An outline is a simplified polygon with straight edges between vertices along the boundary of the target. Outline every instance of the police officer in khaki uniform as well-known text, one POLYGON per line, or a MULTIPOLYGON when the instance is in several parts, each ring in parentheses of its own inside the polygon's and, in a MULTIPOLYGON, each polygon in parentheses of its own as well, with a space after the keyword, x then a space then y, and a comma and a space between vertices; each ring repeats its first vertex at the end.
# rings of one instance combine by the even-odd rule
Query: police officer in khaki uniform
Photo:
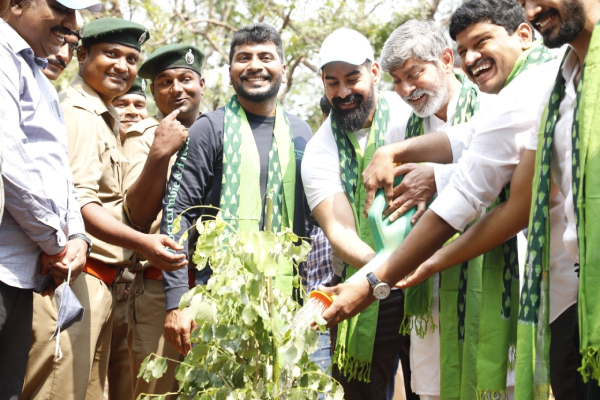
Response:
MULTIPOLYGON (((177 120, 187 128, 191 126, 200 115, 200 105, 204 87, 204 80, 201 76, 201 69, 205 56, 197 47, 183 44, 173 44, 162 47, 148 57, 139 69, 139 75, 152 81, 150 88, 159 111, 157 115, 132 126, 127 132, 127 138, 124 144, 124 153, 130 164, 124 182, 126 190, 134 185, 147 187, 151 182, 143 183, 145 170, 154 183, 162 189, 155 192, 157 196, 153 201, 160 205, 171 168, 176 159, 176 152, 184 143, 187 136, 179 136, 165 129, 165 116, 176 114, 177 120), (166 154, 172 153, 166 169, 159 170, 147 163, 149 154, 161 149, 166 154), (161 179, 156 179, 160 173, 161 179)), ((143 393, 164 393, 177 390, 178 385, 174 375, 175 366, 171 364, 163 377, 149 383, 138 377, 140 363, 151 353, 174 359, 182 360, 183 356, 171 345, 164 338, 165 302, 161 271, 150 262, 142 261, 130 291, 128 320, 129 324, 128 340, 132 378, 134 383, 134 398, 143 393)), ((161 214, 151 210, 141 210, 132 202, 128 191, 125 198, 125 209, 133 223, 142 231, 147 230, 148 221, 151 221, 150 233, 159 233, 161 214)))
POLYGON ((182 267, 187 262, 163 249, 166 245, 182 248, 166 236, 143 234, 129 227, 123 208, 123 167, 127 161, 121 152, 122 148, 119 138, 119 117, 110 102, 130 88, 136 76, 140 47, 149 37, 148 31, 141 25, 115 18, 106 18, 93 21, 85 26, 82 35, 82 45, 78 50, 79 74, 60 98, 67 130, 70 163, 87 234, 92 238, 94 245, 81 275, 71 287, 85 309, 84 319, 59 335, 63 356, 60 362, 54 362, 55 343, 48 340, 55 326, 56 311, 52 311, 53 303, 48 304, 48 319, 35 321, 40 327, 33 336, 23 394, 23 398, 58 399, 65 400, 102 399, 109 358, 114 314, 116 282, 126 267, 133 263, 135 251, 142 254, 160 268, 170 270, 182 267))
MULTIPOLYGON (((149 117, 146 105, 146 81, 137 76, 131 89, 124 94, 115 98, 112 102, 113 107, 115 108, 120 118, 119 127, 121 143, 124 144, 124 142, 127 137, 127 131, 134 125, 149 117)), ((128 159, 129 165, 131 165, 131 160, 128 159)), ((125 168, 125 175, 127 171, 127 168, 125 168)))
MULTIPOLYGON (((127 315, 127 301, 130 291, 130 287, 135 275, 127 267, 115 284, 115 298, 114 317, 108 371, 108 377, 109 399, 132 399, 132 381, 130 372, 129 351, 127 341, 122 339, 127 337, 128 328, 127 315)), ((146 106, 145 81, 137 76, 132 86, 126 93, 115 98, 111 103, 119 116, 119 132, 121 144, 126 140, 128 128, 148 117, 146 106)), ((123 167, 124 175, 126 174, 130 163, 125 163, 123 167)), ((125 158, 130 161, 127 156, 125 158)))

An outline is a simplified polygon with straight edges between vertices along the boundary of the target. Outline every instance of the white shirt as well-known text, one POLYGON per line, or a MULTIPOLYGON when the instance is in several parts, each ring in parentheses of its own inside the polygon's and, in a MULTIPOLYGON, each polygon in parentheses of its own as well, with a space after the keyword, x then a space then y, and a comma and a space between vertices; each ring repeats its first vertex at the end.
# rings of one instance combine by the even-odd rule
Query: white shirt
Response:
POLYGON ((560 62, 555 60, 524 71, 496 96, 491 99, 488 105, 466 124, 450 127, 445 130, 454 152, 460 156, 457 167, 446 188, 438 193, 438 197, 429 208, 459 231, 463 231, 466 225, 480 215, 482 209, 493 204, 504 186, 509 182, 534 129, 534 117, 540 107, 548 99, 560 62), (470 133, 472 137, 470 143, 463 138, 470 133), (470 145, 467 149, 461 148, 466 144, 470 145))

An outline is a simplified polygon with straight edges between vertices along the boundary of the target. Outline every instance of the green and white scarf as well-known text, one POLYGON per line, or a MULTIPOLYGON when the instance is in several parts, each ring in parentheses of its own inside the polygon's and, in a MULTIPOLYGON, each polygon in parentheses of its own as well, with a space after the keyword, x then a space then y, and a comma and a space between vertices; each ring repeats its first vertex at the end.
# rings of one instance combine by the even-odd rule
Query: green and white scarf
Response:
MULTIPOLYGON (((477 399, 507 399, 506 385, 507 369, 514 369, 516 347, 518 304, 513 301, 513 294, 519 293, 519 279, 517 245, 516 236, 484 255, 482 273, 482 295, 481 314, 479 328, 479 347, 477 361, 477 399)), ((535 41, 531 48, 521 54, 515 63, 511 72, 505 83, 504 87, 508 86, 515 78, 528 69, 550 61, 553 57, 541 41, 535 41)), ((489 207, 488 211, 502 202, 507 200, 510 194, 510 187, 508 184, 500 195, 496 203, 489 207)))
MULTIPOLYGON (((598 156, 600 149, 600 137, 596 117, 600 117, 600 28, 598 23, 594 29, 577 88, 577 98, 573 116, 572 135, 572 163, 573 197, 580 258, 580 281, 578 302, 580 353, 584 356, 580 370, 586 382, 590 377, 596 380, 600 380, 600 299, 597 294, 600 283, 600 273, 598 269, 600 262, 600 232, 598 228, 600 217, 600 160, 598 156)), ((550 171, 553 138, 560 105, 564 96, 566 83, 563 76, 561 66, 552 92, 543 114, 538 135, 538 142, 529 228, 527 262, 525 268, 525 277, 521 295, 518 331, 518 349, 515 399, 547 399, 549 379, 549 350, 550 340, 549 315, 550 220, 549 213, 551 178, 550 171)))
MULTIPOLYGON (((223 148, 223 170, 220 206, 223 210, 223 218, 234 227, 243 230, 258 230, 262 212, 266 216, 266 210, 261 210, 263 203, 260 194, 260 159, 255 140, 244 110, 234 94, 225 106, 223 148)), ((266 196, 273 198, 273 209, 271 225, 274 232, 280 231, 282 227, 293 228, 296 173, 296 166, 292 132, 289 123, 281 105, 277 103, 272 144, 270 148, 266 196)), ((276 280, 276 286, 291 294, 293 269, 280 272, 276 280)))
MULTIPOLYGON (((360 239, 373 248, 375 248, 374 240, 367 220, 359 217, 359 212, 363 210, 366 197, 366 191, 360 178, 364 169, 369 163, 376 149, 385 144, 385 138, 388 128, 390 112, 387 100, 378 91, 377 98, 377 105, 364 154, 354 134, 350 132, 342 132, 332 118, 331 126, 338 150, 341 172, 341 177, 345 192, 353 211, 356 228, 360 239)), ((332 363, 338 365, 341 373, 349 379, 357 379, 361 381, 369 382, 371 366, 379 306, 379 302, 375 302, 363 312, 339 324, 335 352, 332 358, 332 363)), ((345 263, 344 278, 348 279, 359 270, 345 263)))
MULTIPOLYGON (((404 305, 404 317, 401 329, 402 334, 408 335, 414 328, 419 337, 423 338, 427 331, 431 323, 432 331, 436 328, 433 324, 431 306, 433 287, 433 280, 430 278, 416 287, 407 288, 404 305)), ((462 83, 461 88, 457 102, 456 110, 451 120, 452 125, 462 124, 468 121, 479 109, 478 89, 472 82, 468 80, 464 74, 457 74, 456 77, 462 83)), ((405 139, 416 137, 424 134, 423 124, 424 118, 419 117, 413 111, 408 121, 405 135, 405 139)))
MULTIPOLYGON (((444 344, 440 349, 440 394, 442 399, 471 399, 476 390, 476 369, 479 329, 479 319, 481 304, 481 274, 482 256, 444 271, 440 277, 440 342, 444 344)), ((404 320, 401 328, 402 334, 409 334, 413 328, 419 337, 424 338, 430 323, 434 332, 431 309, 433 288, 433 280, 431 278, 421 284, 406 290, 404 320)), ((467 122, 479 109, 478 88, 462 74, 456 76, 462 84, 456 110, 451 122, 453 126, 467 122)), ((407 125, 406 138, 423 135, 423 119, 413 113, 407 125)))

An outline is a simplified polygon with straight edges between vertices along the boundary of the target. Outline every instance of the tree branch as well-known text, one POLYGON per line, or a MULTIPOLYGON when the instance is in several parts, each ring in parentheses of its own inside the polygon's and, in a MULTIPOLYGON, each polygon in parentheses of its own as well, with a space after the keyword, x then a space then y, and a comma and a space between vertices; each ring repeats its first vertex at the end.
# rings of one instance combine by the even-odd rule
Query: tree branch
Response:
POLYGON ((279 101, 283 104, 285 97, 290 90, 293 84, 293 75, 295 70, 301 62, 305 59, 305 55, 302 55, 292 61, 287 71, 287 81, 285 90, 281 94, 279 97, 279 101))

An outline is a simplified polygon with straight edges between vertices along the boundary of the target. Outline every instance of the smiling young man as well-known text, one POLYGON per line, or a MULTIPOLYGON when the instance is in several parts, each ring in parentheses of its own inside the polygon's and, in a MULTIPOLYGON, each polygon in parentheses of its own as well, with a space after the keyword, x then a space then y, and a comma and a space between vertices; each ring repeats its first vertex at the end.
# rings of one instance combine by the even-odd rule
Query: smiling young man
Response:
POLYGON ((83 321, 60 334, 60 343, 64 356, 60 363, 53 362, 55 345, 47 340, 52 331, 49 319, 56 314, 54 303, 48 302, 45 309, 48 317, 37 321, 24 388, 24 396, 69 399, 102 398, 109 359, 115 301, 115 297, 125 286, 116 282, 124 269, 133 263, 136 250, 163 268, 178 268, 187 262, 163 249, 165 245, 178 247, 167 236, 145 235, 129 227, 123 208, 122 174, 125 160, 121 152, 118 124, 119 118, 110 102, 130 88, 136 76, 140 47, 148 38, 148 31, 141 25, 115 18, 106 18, 93 21, 86 25, 82 34, 82 45, 78 50, 79 74, 61 96, 66 125, 70 163, 87 233, 94 238, 94 244, 81 276, 71 287, 86 310, 83 321))
MULTIPOLYGON (((76 29, 75 8, 87 8, 91 11, 99 11, 103 7, 98 1, 12 0, 9 9, 5 12, 6 2, 1 2, 0 9, 4 13, 0 22, 0 114, 4 113, 2 120, 4 160, 2 172, 4 178, 5 208, 0 229, 0 355, 0 399, 20 399, 32 336, 33 304, 33 289, 39 290, 46 277, 40 277, 40 268, 53 277, 50 284, 52 289, 63 282, 70 267, 75 277, 79 275, 83 266, 88 245, 84 239, 85 229, 76 196, 68 160, 66 135, 63 115, 56 92, 42 72, 49 56, 58 52, 64 43, 64 38, 76 29)), ((48 321, 51 332, 56 328, 56 321, 48 321)))
MULTIPOLYGON (((381 74, 379 64, 375 62, 373 51, 368 39, 358 32, 350 29, 339 29, 330 34, 322 44, 319 54, 319 67, 326 95, 332 107, 330 115, 307 146, 302 172, 303 181, 309 205, 336 254, 344 263, 344 274, 347 279, 374 256, 374 242, 366 220, 358 217, 357 211, 363 208, 365 194, 358 175, 368 163, 375 149, 387 142, 403 140, 410 109, 394 92, 378 92, 376 88, 381 74)), ((332 332, 332 344, 338 338, 332 362, 334 366, 333 376, 344 385, 346 399, 389 399, 394 393, 388 393, 388 382, 393 376, 403 345, 407 344, 409 338, 398 333, 403 312, 403 291, 393 291, 390 297, 361 314, 351 324, 359 327, 351 330, 345 325, 332 332)))
POLYGON ((119 131, 121 143, 124 144, 127 137, 127 133, 130 128, 139 122, 149 117, 146 107, 146 81, 137 76, 131 88, 124 94, 116 97, 112 102, 112 104, 120 118, 119 125, 119 131))
MULTIPOLYGON (((265 229, 265 196, 272 196, 282 202, 273 214, 272 229, 277 230, 286 227, 292 229, 299 237, 306 237, 305 224, 305 198, 300 176, 300 169, 305 146, 311 136, 310 128, 304 121, 284 111, 276 98, 281 85, 287 81, 281 38, 273 26, 259 23, 240 28, 233 37, 230 49, 230 82, 235 92, 226 106, 200 116, 190 129, 188 141, 180 151, 169 181, 164 199, 161 232, 168 233, 176 241, 199 218, 215 216, 216 210, 206 208, 187 209, 193 206, 210 205, 224 209, 223 218, 235 226, 244 229, 265 229), (181 228, 177 234, 172 234, 173 220, 181 214, 181 228), (228 156, 224 149, 230 149, 237 156, 228 156), (283 209, 289 210, 288 214, 282 213, 283 209)), ((187 309, 179 310, 180 297, 189 291, 188 272, 187 267, 174 272, 162 272, 166 299, 165 335, 167 340, 183 355, 191 349, 190 334, 195 325, 187 309)), ((213 273, 209 267, 195 273, 195 284, 205 284, 213 273)), ((291 275, 280 276, 281 287, 288 293, 292 294, 291 275)), ((181 252, 190 258, 187 247, 181 252)))
MULTIPOLYGON (((187 140, 187 129, 191 127, 201 114, 200 107, 205 84, 201 74, 205 54, 195 46, 183 44, 172 44, 160 48, 148 57, 139 69, 139 76, 152 80, 150 87, 159 113, 132 126, 128 131, 124 147, 124 155, 129 161, 129 167, 124 179, 125 199, 125 209, 136 229, 153 233, 159 233, 161 217, 160 208, 171 168, 176 161, 176 153, 187 140), (144 190, 143 201, 140 205, 130 201, 130 193, 135 200, 135 190, 144 190), (158 158, 149 154, 161 153, 168 162, 158 165, 154 160, 158 158), (152 210, 150 203, 155 205, 152 210)), ((165 340, 164 330, 165 314, 165 295, 162 285, 161 271, 139 256, 135 271, 135 276, 128 299, 128 326, 127 340, 130 351, 131 377, 133 384, 133 398, 137 398, 141 393, 154 393, 159 394, 177 390, 178 385, 173 368, 171 365, 162 377, 149 382, 138 376, 140 366, 144 358, 152 353, 165 357, 182 360, 183 356, 165 340)), ((193 271, 188 274, 193 278, 193 271)))
MULTIPOLYGON (((499 93, 487 109, 480 112, 465 127, 457 126, 446 129, 444 133, 433 133, 404 143, 378 152, 371 163, 374 168, 363 175, 371 197, 377 187, 393 178, 390 167, 394 161, 416 161, 459 162, 447 188, 441 193, 402 244, 376 274, 384 282, 398 282, 425 260, 458 230, 463 230, 467 224, 479 215, 481 208, 491 206, 511 177, 534 127, 534 115, 547 98, 558 63, 554 61, 547 62, 549 53, 537 43, 531 43, 531 29, 525 22, 523 11, 512 1, 473 0, 462 5, 452 17, 451 34, 457 41, 464 71, 483 89, 492 93, 499 93)), ((558 269, 556 285, 565 295, 552 307, 553 319, 557 317, 574 302, 572 269, 566 268, 564 249, 557 242, 552 255, 558 269)), ((344 301, 338 296, 343 315, 353 308, 358 312, 371 302, 366 281, 347 289, 342 286, 334 292, 344 295, 344 301), (356 288, 361 286, 364 291, 361 295, 356 288), (346 296, 354 298, 347 303, 346 296)), ((499 369, 495 373, 489 368, 478 369, 478 393, 506 392, 506 369, 501 363, 488 365, 499 369)), ((510 280, 502 282, 503 268, 513 263, 509 259, 489 271, 497 278, 483 279, 484 288, 490 286, 492 291, 509 284, 510 280)), ((508 342, 495 346, 484 331, 493 324, 482 323, 480 336, 486 339, 479 344, 492 350, 513 344, 514 339, 504 336, 508 342)), ((561 199, 556 197, 551 212, 555 221, 555 213, 560 213, 561 199)), ((337 320, 337 307, 328 309, 324 316, 337 320)), ((487 311, 485 303, 482 309, 482 320, 496 314, 494 310, 487 311)), ((508 321, 509 309, 504 309, 504 319, 508 321)), ((494 301, 502 300, 502 293, 498 293, 494 301)), ((385 192, 392 196, 391 183, 385 192)), ((499 359, 505 358, 503 349, 499 359)), ((496 324, 506 324, 496 319, 496 324)), ((516 277, 516 270, 510 274, 516 277)))

